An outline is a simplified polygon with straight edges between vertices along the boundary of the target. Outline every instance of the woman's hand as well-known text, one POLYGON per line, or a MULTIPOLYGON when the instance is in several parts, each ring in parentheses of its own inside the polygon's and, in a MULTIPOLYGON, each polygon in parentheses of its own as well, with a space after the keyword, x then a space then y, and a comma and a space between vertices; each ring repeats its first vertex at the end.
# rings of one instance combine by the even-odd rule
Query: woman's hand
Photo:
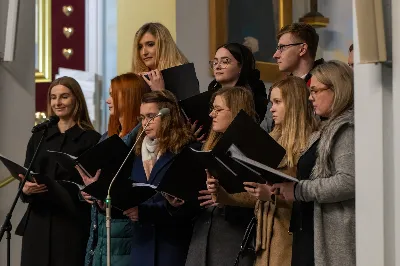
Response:
POLYGON ((85 185, 86 186, 98 180, 99 177, 101 172, 101 169, 97 170, 97 171, 94 177, 88 176, 84 173, 84 172, 79 166, 75 166, 75 167, 79 173, 82 178, 83 181, 85 185))
POLYGON ((294 187, 295 183, 293 182, 282 182, 284 183, 275 184, 272 186, 272 190, 276 195, 280 195, 282 199, 286 200, 287 201, 295 201, 294 194, 294 187))
MULTIPOLYGON (((46 185, 42 184, 37 184, 35 179, 35 183, 27 181, 26 181, 22 190, 25 195, 30 195, 34 194, 43 193, 48 191, 46 185)), ((25 176, 21 174, 18 176, 22 179, 25 179, 25 176)))
POLYGON ((80 192, 82 196, 85 200, 87 202, 90 204, 93 204, 94 202, 92 196, 83 191, 80 192))
POLYGON ((262 184, 254 182, 244 182, 244 189, 250 194, 254 197, 262 201, 267 201, 271 200, 271 195, 273 194, 272 190, 272 186, 271 186, 267 184, 262 184))
POLYGON ((219 181, 207 173, 208 174, 206 183, 207 185, 207 190, 212 194, 217 194, 219 190, 219 181), (208 177, 210 176, 210 178, 208 177))
POLYGON ((162 193, 162 195, 166 198, 170 205, 171 205, 176 208, 177 208, 184 204, 186 202, 183 200, 173 196, 166 193, 162 193))
POLYGON ((198 199, 201 203, 200 202, 200 206, 207 208, 215 206, 218 206, 219 204, 214 202, 212 198, 212 197, 211 193, 207 190, 201 190, 200 192, 199 190, 200 197, 199 195, 198 199))
POLYGON ((135 222, 139 220, 138 212, 138 208, 137 206, 132 208, 131 208, 123 212, 123 214, 127 216, 130 219, 135 222))
POLYGON ((199 142, 204 140, 205 138, 206 133, 202 134, 199 138, 199 136, 203 128, 203 125, 202 125, 197 128, 198 120, 196 120, 192 125, 190 122, 190 118, 189 120, 189 126, 190 124, 191 131, 199 142))
POLYGON ((165 89, 165 85, 162 74, 161 73, 157 68, 156 70, 152 70, 148 72, 145 72, 140 74, 143 78, 147 84, 148 84, 152 91, 160 91, 165 89))

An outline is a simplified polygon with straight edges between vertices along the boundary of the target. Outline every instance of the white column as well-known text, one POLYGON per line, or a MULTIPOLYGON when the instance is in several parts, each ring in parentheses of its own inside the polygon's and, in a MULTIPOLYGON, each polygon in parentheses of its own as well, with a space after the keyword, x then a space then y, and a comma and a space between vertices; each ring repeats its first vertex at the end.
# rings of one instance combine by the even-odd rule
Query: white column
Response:
POLYGON ((103 1, 93 0, 85 0, 85 70, 89 72, 98 74, 98 75, 102 76, 103 70, 103 59, 102 55, 103 51, 103 1))
POLYGON ((393 183, 393 201, 386 204, 392 204, 393 208, 394 221, 393 222, 393 231, 388 233, 393 237, 394 241, 393 253, 394 261, 393 265, 400 265, 400 254, 399 250, 400 246, 400 177, 400 102, 400 52, 399 48, 400 46, 400 37, 399 28, 400 18, 398 15, 398 10, 400 10, 400 5, 399 1, 391 1, 392 9, 392 45, 393 49, 392 54, 393 67, 392 71, 397 74, 393 76, 393 141, 393 160, 394 164, 393 183))
POLYGON ((359 46, 355 1, 353 0, 353 26, 355 64, 354 71, 354 79, 355 89, 354 93, 355 101, 355 152, 356 174, 356 233, 357 265, 368 266, 385 266, 384 253, 384 166, 383 115, 383 90, 382 77, 381 73, 382 69, 380 64, 357 64, 360 60, 358 50, 359 46))

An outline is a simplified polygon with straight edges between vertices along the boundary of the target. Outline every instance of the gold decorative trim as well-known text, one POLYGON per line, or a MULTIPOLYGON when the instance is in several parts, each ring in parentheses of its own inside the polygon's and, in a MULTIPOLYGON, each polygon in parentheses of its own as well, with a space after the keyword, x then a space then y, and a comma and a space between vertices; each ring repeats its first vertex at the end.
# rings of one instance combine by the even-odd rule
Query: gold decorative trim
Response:
MULTIPOLYGON (((227 0, 209 0, 209 22, 210 40, 209 44, 210 54, 210 58, 211 60, 214 56, 216 49, 227 42, 227 27, 226 23, 227 19, 227 0)), ((271 63, 267 62, 257 61, 256 66, 259 70, 261 74, 261 79, 267 82, 272 82, 279 78, 282 75, 276 63, 271 63)), ((292 23, 292 0, 279 0, 279 29, 284 26, 292 23)))
POLYGON ((6 178, 5 178, 2 180, 0 180, 0 188, 1 188, 7 185, 13 181, 16 180, 14 177, 10 176, 6 178))
POLYGON ((52 82, 52 68, 51 29, 51 0, 36 0, 38 7, 38 23, 37 27, 38 33, 38 59, 38 69, 35 70, 35 83, 52 82))

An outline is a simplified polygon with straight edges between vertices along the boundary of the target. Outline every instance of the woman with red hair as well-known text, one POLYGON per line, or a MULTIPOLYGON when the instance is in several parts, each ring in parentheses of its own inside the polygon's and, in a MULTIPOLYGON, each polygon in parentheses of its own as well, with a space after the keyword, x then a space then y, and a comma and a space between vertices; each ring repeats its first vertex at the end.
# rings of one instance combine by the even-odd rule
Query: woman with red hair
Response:
MULTIPOLYGON (((111 85, 109 91, 111 96, 106 100, 110 113, 108 131, 102 136, 101 141, 117 133, 127 145, 131 146, 136 137, 138 130, 138 122, 137 118, 140 112, 141 97, 151 90, 142 77, 132 73, 128 73, 117 76, 111 80, 111 85)), ((107 258, 106 247, 106 242, 107 238, 105 222, 104 203, 100 201, 93 201, 90 195, 83 193, 83 195, 88 202, 92 204, 92 220, 90 236, 87 246, 87 252, 85 262, 85 266, 99 266, 106 265, 107 258)), ((120 266, 129 265, 132 239, 132 223, 129 218, 122 214, 117 212, 112 214, 111 238, 112 243, 111 248, 111 264, 120 266)), ((99 170, 94 178, 90 178, 84 175, 80 168, 78 169, 85 183, 88 184, 97 180, 100 173, 99 170)))

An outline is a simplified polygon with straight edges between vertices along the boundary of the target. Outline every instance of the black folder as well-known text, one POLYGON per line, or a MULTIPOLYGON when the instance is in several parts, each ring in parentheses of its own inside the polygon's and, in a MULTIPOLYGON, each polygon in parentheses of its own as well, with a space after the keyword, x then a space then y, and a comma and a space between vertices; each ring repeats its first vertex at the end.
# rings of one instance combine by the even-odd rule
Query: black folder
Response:
MULTIPOLYGON (((19 174, 25 175, 27 170, 28 169, 16 163, 1 155, 0 156, 0 160, 8 170, 12 176, 20 181, 22 181, 22 180, 19 176, 19 174)), ((37 176, 40 174, 36 173, 35 173, 31 171, 31 173, 29 177, 28 176, 28 181, 33 182, 32 175, 37 176)))
POLYGON ((254 182, 263 183, 271 177, 276 175, 268 172, 262 172, 258 171, 244 162, 233 159, 230 155, 230 149, 233 144, 237 146, 244 155, 263 164, 275 169, 279 164, 285 155, 286 151, 245 112, 241 110, 224 133, 214 148, 208 152, 197 152, 197 161, 209 170, 210 174, 217 178, 226 191, 231 194, 245 191, 243 186, 243 182, 254 182))
POLYGON ((197 120, 198 120, 197 126, 203 126, 201 133, 208 133, 210 129, 212 122, 212 118, 209 116, 212 97, 214 91, 207 91, 191 97, 184 100, 179 101, 180 106, 183 114, 187 121, 190 118, 192 123, 197 120))
POLYGON ((205 169, 198 162, 195 155, 192 151, 192 147, 186 146, 180 153, 176 155, 166 167, 168 167, 163 176, 159 184, 157 184, 157 190, 186 201, 191 200, 197 200, 200 190, 206 189, 206 176, 205 169))
MULTIPOLYGON (((129 152, 129 148, 117 134, 116 134, 93 146, 78 157, 73 156, 65 153, 54 151, 49 151, 54 157, 58 163, 72 175, 78 173, 74 166, 78 165, 88 176, 95 176, 98 169, 101 169, 100 179, 106 178, 110 182, 122 164, 129 152)), ((124 167, 119 175, 127 177, 130 173, 132 163, 132 159, 130 159, 125 163, 124 167)))
MULTIPOLYGON (((133 207, 137 206, 142 203, 149 199, 157 193, 156 187, 149 184, 136 183, 126 177, 118 176, 114 182, 110 190, 111 204, 113 207, 121 211, 124 211, 133 207)), ((90 184, 84 188, 82 190, 95 198, 99 200, 105 201, 107 196, 108 190, 111 180, 101 179, 103 180, 99 180, 90 184)))
POLYGON ((198 94, 200 93, 199 84, 195 70, 194 63, 188 63, 182 65, 162 70, 161 72, 163 77, 166 89, 174 93, 178 100, 183 100, 198 94))

